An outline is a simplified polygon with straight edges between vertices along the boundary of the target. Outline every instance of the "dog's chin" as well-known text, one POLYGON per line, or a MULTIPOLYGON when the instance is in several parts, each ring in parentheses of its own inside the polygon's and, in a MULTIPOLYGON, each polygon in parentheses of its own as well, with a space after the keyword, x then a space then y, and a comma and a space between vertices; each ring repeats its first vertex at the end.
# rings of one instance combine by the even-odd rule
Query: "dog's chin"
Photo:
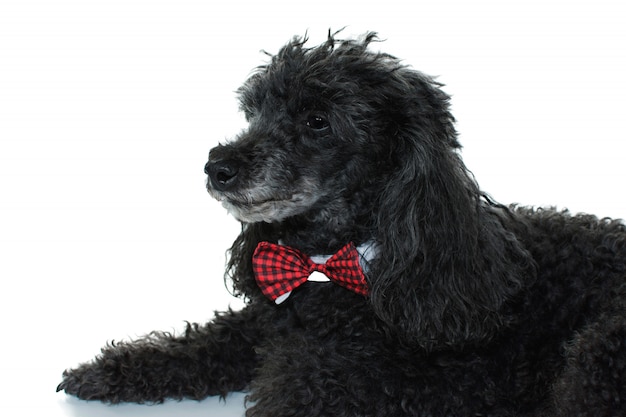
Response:
POLYGON ((309 210, 318 199, 317 196, 310 194, 295 194, 288 198, 274 199, 267 199, 255 202, 254 200, 242 202, 235 199, 225 198, 221 199, 223 205, 227 210, 231 214, 239 221, 243 223, 250 223, 265 222, 270 223, 275 222, 279 222, 293 216, 299 215, 309 210))
POLYGON ((240 187, 235 190, 219 191, 212 187, 210 181, 206 184, 208 191, 211 196, 222 203, 226 210, 238 220, 243 223, 254 223, 263 222, 272 223, 282 221, 290 217, 302 214, 312 209, 321 197, 326 194, 318 183, 307 178, 302 177, 296 184, 287 184, 280 186, 278 182, 272 182, 273 186, 269 186, 265 183, 257 184, 251 184, 246 187, 240 187))

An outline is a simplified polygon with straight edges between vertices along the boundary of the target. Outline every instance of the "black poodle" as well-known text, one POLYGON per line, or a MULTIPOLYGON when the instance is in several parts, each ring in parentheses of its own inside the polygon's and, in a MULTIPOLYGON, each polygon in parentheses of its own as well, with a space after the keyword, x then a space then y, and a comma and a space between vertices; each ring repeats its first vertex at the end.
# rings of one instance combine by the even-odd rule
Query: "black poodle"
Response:
POLYGON ((242 231, 231 248, 227 270, 235 294, 248 301, 244 310, 219 313, 208 325, 190 324, 182 335, 157 332, 135 341, 107 345, 95 360, 66 372, 58 389, 85 399, 109 402, 160 402, 167 398, 201 398, 242 390, 249 391, 247 416, 423 416, 626 416, 626 227, 623 222, 561 211, 502 206, 482 192, 459 156, 460 148, 447 96, 433 79, 404 65, 397 58, 367 48, 377 37, 371 32, 359 40, 340 40, 333 34, 319 47, 305 48, 306 38, 295 38, 255 72, 239 90, 241 106, 250 126, 231 142, 212 149, 206 168, 209 193, 242 223, 242 231))

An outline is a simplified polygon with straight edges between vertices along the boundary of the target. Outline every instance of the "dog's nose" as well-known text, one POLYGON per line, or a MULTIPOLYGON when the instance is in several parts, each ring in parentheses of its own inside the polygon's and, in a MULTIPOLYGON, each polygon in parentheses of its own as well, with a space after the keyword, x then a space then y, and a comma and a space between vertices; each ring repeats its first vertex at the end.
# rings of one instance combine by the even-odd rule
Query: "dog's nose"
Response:
POLYGON ((205 166, 205 172, 209 177, 213 188, 219 191, 226 191, 234 187, 237 182, 239 170, 239 166, 235 161, 229 160, 220 160, 216 161, 209 161, 205 166))

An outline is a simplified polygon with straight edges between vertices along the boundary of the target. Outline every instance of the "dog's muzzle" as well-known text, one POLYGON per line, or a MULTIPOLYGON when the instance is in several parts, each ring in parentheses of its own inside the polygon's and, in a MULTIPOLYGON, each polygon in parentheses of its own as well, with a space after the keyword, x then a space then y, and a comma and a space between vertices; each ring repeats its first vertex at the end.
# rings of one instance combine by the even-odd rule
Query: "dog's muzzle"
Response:
POLYGON ((222 192, 231 190, 238 184, 238 175, 240 171, 240 168, 238 163, 232 160, 212 160, 210 159, 205 166, 204 171, 208 176, 212 187, 217 191, 222 192))

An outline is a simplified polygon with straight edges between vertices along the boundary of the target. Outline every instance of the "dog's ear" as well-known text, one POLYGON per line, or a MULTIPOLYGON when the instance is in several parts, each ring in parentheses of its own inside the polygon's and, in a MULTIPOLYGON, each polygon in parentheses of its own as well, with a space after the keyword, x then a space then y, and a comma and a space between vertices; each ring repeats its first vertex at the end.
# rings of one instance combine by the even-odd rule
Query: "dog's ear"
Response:
POLYGON ((534 271, 529 255, 505 225, 513 215, 507 208, 495 205, 480 192, 474 179, 460 158, 453 119, 448 110, 448 97, 433 80, 408 69, 400 69, 394 76, 403 84, 411 90, 411 97, 396 98, 393 102, 402 104, 386 114, 393 114, 395 125, 384 139, 390 146, 389 175, 384 181, 377 205, 376 223, 378 250, 372 265, 370 300, 377 314, 405 337, 429 349, 445 346, 460 346, 485 340, 509 320, 503 307, 520 289, 525 281, 533 276, 534 271))

